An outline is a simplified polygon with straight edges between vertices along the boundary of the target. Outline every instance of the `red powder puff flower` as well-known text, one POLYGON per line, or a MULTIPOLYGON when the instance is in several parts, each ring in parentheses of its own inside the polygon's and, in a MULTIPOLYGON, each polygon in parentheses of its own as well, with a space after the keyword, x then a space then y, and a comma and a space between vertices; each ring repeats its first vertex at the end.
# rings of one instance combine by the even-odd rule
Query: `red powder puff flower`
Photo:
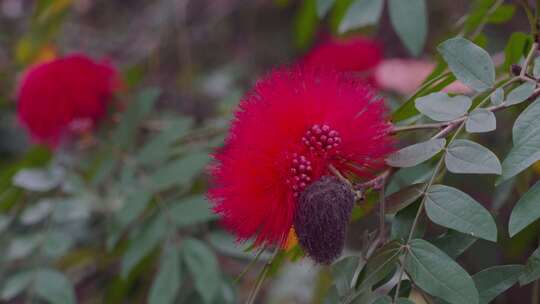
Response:
POLYGON ((324 176, 332 175, 329 168, 331 164, 344 175, 371 176, 384 165, 383 159, 394 149, 389 135, 390 125, 386 118, 386 109, 381 98, 377 97, 369 88, 358 81, 337 72, 324 71, 319 69, 297 68, 276 70, 258 83, 253 90, 241 101, 224 147, 215 156, 216 162, 211 170, 214 185, 209 194, 209 199, 213 202, 215 211, 222 215, 224 224, 242 240, 254 239, 257 245, 273 245, 284 246, 293 221, 298 201, 304 189, 324 176))
POLYGON ((344 72, 354 72, 359 73, 367 79, 370 84, 374 84, 375 82, 372 75, 376 67, 381 61, 383 56, 381 45, 375 41, 364 37, 355 37, 343 39, 330 38, 324 38, 325 41, 315 46, 303 59, 303 63, 307 65, 331 68, 344 72))
POLYGON ((108 103, 112 96, 113 92, 119 88, 120 84, 118 72, 111 66, 105 63, 96 62, 83 55, 73 55, 57 59, 30 67, 24 74, 19 87, 17 108, 19 120, 27 129, 35 142, 47 145, 52 148, 56 148, 64 136, 93 128, 95 124, 106 112, 108 103))

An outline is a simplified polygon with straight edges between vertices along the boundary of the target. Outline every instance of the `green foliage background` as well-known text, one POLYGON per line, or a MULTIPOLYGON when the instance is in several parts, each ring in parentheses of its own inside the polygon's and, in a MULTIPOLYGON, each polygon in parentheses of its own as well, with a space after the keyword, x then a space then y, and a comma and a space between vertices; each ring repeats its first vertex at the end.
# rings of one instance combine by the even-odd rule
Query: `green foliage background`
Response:
POLYGON ((539 191, 537 162, 540 158, 538 82, 540 67, 537 50, 539 3, 532 1, 475 0, 471 1, 382 0, 172 1, 3 0, 0 10, 0 101, 2 121, 0 128, 0 300, 9 303, 242 303, 459 303, 539 303, 540 253, 538 246, 539 191), (319 39, 320 32, 346 36, 354 33, 376 37, 384 43, 387 57, 423 57, 434 61, 437 67, 411 97, 385 91, 402 149, 386 161, 393 168, 383 178, 386 186, 381 189, 366 188, 366 199, 354 209, 347 249, 343 258, 327 268, 308 263, 298 246, 289 251, 253 250, 246 244, 236 244, 233 237, 222 230, 204 197, 210 153, 222 144, 235 104, 257 77, 274 66, 293 62, 319 39), (110 117, 93 138, 53 153, 42 147, 31 146, 16 122, 14 99, 18 77, 26 67, 47 56, 77 51, 108 57, 121 68, 127 87, 116 97, 127 109, 110 117), (457 78, 473 91, 466 95, 445 94, 441 90, 457 78), (510 73, 516 63, 523 73, 510 73), (306 277, 291 275, 304 269, 306 277))

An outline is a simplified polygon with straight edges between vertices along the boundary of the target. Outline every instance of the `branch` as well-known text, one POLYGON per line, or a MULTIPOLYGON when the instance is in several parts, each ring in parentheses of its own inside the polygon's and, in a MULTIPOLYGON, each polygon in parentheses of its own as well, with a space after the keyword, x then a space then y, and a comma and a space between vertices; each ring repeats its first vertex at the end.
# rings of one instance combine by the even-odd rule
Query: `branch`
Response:
POLYGON ((351 187, 351 189, 354 189, 354 187, 352 183, 337 170, 334 166, 330 164, 328 167, 329 171, 337 177, 338 179, 351 187))
POLYGON ((387 180, 395 170, 393 167, 390 167, 384 171, 379 175, 372 179, 368 181, 363 183, 359 183, 353 186, 357 190, 363 190, 371 188, 378 190, 382 187, 383 187, 387 180))
POLYGON ((443 122, 441 123, 437 123, 421 124, 417 125, 399 126, 394 126, 390 132, 391 134, 395 134, 401 132, 407 131, 411 131, 423 129, 438 129, 443 128, 449 124, 449 122, 443 122))
POLYGON ((537 42, 535 41, 532 46, 526 58, 521 67, 520 75, 518 76, 522 77, 525 77, 526 75, 527 69, 533 58, 539 46, 537 42))

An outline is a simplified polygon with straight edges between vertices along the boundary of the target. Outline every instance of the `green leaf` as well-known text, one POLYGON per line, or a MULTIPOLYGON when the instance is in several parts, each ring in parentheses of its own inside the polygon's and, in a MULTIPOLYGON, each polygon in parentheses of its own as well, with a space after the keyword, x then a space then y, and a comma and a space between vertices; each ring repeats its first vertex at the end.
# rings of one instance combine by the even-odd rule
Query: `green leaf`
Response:
POLYGON ((525 268, 521 265, 499 265, 481 271, 472 276, 479 293, 479 304, 487 304, 515 284, 525 268))
POLYGON ((168 128, 164 130, 143 146, 141 150, 137 153, 136 160, 139 163, 144 165, 160 163, 168 158, 171 153, 171 144, 185 136, 189 130, 189 128, 193 123, 191 119, 183 117, 180 117, 172 123, 168 128))
POLYGON ((406 257, 405 262, 405 269, 415 284, 427 292, 452 304, 478 304, 479 300, 478 292, 472 279, 464 269, 439 249, 433 245, 421 239, 414 239, 409 244, 409 252, 406 257))
POLYGON ((177 226, 177 228, 181 228, 210 221, 216 219, 217 215, 211 211, 211 208, 206 198, 202 195, 197 195, 181 200, 182 201, 168 203, 170 216, 177 226))
POLYGON ((62 169, 56 168, 52 168, 40 169, 35 168, 31 169, 24 169, 20 170, 14 175, 13 180, 13 185, 24 189, 29 191, 44 192, 49 191, 60 185, 60 184, 64 178, 64 173, 62 169))
POLYGON ((110 178, 114 171, 116 169, 120 162, 118 158, 114 156, 114 150, 111 148, 105 148, 103 152, 99 155, 97 167, 94 169, 92 177, 92 185, 96 186, 104 182, 108 178, 110 178))
POLYGON ((413 167, 399 169, 395 174, 393 174, 386 188, 386 195, 389 195, 398 191, 403 188, 413 184, 427 182, 433 174, 434 167, 428 163, 424 163, 413 167))
POLYGON ((425 207, 428 217, 435 223, 445 227, 450 228, 469 235, 495 242, 497 239, 497 227, 493 218, 489 212, 480 204, 468 195, 460 190, 444 185, 433 185, 428 191, 426 195, 426 203, 425 207))
POLYGON ((426 186, 423 182, 418 184, 415 184, 408 186, 403 189, 392 194, 386 198, 386 212, 392 214, 397 212, 405 208, 413 203, 422 196, 423 193, 426 186))
POLYGON ((469 140, 461 139, 457 139, 450 144, 447 148, 447 152, 445 155, 445 163, 448 170, 453 173, 485 174, 495 174, 500 175, 502 171, 501 165, 496 155, 488 149, 479 144, 476 143, 469 140))
POLYGON ((467 234, 462 233, 452 229, 448 229, 448 231, 442 235, 432 241, 432 243, 452 258, 455 259, 465 252, 467 249, 475 243, 477 239, 467 234))
MULTIPOLYGON (((359 304, 368 303, 373 304, 373 302, 376 298, 377 296, 374 292, 370 290, 366 290, 366 291, 359 293, 354 294, 351 298, 347 298, 348 302, 347 303, 355 304, 359 304)), ((323 304, 329 304, 342 303, 339 298, 338 299, 332 302, 326 302, 323 304)))
POLYGON ((336 286, 331 286, 330 289, 325 296, 323 302, 321 303, 326 304, 332 304, 339 303, 340 301, 340 297, 337 290, 336 286))
POLYGON ((531 36, 522 32, 516 32, 512 33, 506 46, 504 51, 505 55, 505 61, 503 65, 503 70, 509 71, 511 65, 518 63, 521 58, 526 54, 529 48, 532 44, 531 36))
POLYGON ((336 0, 318 0, 316 1, 317 7, 317 14, 319 18, 322 18, 327 15, 328 11, 329 12, 336 0))
POLYGON ((38 223, 46 219, 50 214, 53 210, 53 204, 50 200, 46 199, 42 199, 35 204, 25 208, 20 217, 20 222, 25 225, 33 225, 38 223))
POLYGON ((498 24, 507 22, 511 20, 514 15, 516 9, 514 5, 508 4, 504 4, 497 7, 497 8, 488 18, 488 22, 494 24, 498 24))
POLYGON ((492 87, 495 82, 495 70, 494 65, 489 54, 484 50, 470 41, 460 37, 456 37, 448 40, 442 43, 437 47, 439 51, 448 64, 449 68, 460 81, 471 88, 477 91, 482 92, 492 87))
POLYGON ((209 161, 209 156, 203 153, 198 153, 196 154, 191 154, 183 158, 166 163, 149 177, 149 181, 151 182, 151 188, 154 192, 158 192, 166 190, 176 185, 181 186, 188 186, 191 182, 203 169, 209 161))
POLYGON ((137 126, 141 121, 152 109, 161 92, 159 88, 147 88, 140 92, 135 100, 127 109, 123 114, 120 122, 118 126, 114 131, 112 135, 112 143, 117 147, 125 148, 132 145, 137 131, 137 126))
POLYGON ((267 252, 264 252, 257 254, 246 249, 236 242, 236 237, 228 233, 221 230, 214 231, 216 232, 211 232, 208 236, 208 241, 216 251, 223 255, 233 257, 238 259, 253 260, 256 258, 259 261, 265 262, 271 259, 271 254, 267 252))
POLYGON ((532 254, 527 261, 526 265, 525 266, 524 273, 520 276, 519 281, 522 286, 530 283, 540 278, 540 248, 539 246, 532 254))
POLYGON ((181 284, 181 275, 180 252, 177 246, 173 246, 168 248, 162 258, 160 268, 153 283, 149 293, 148 304, 162 304, 175 303, 175 299, 181 284))
POLYGON ((502 164, 502 176, 499 182, 506 180, 516 175, 527 168, 535 162, 540 159, 540 120, 537 118, 540 117, 540 99, 538 99, 528 106, 520 115, 515 122, 513 128, 513 146, 506 158, 502 164))
POLYGON ((540 113, 540 103, 538 98, 524 110, 521 114, 516 120, 513 127, 512 133, 514 146, 522 145, 531 140, 531 137, 534 137, 540 129, 540 123, 533 123, 538 120, 538 116, 536 114, 540 113))
POLYGON ((3 287, 0 294, 0 298, 4 301, 8 301, 17 296, 22 292, 32 283, 35 273, 32 271, 21 271, 11 276, 3 283, 3 287))
POLYGON ((121 209, 115 212, 114 216, 116 221, 119 225, 121 229, 126 227, 133 221, 139 217, 147 207, 152 198, 152 194, 148 190, 142 189, 134 189, 134 191, 127 195, 124 204, 121 209))
POLYGON ((44 254, 49 257, 54 258, 59 257, 65 254, 73 245, 74 241, 72 237, 66 233, 61 231, 50 231, 44 235, 45 238, 42 245, 42 249, 44 254))
POLYGON ((14 238, 12 238, 7 249, 8 250, 4 249, 3 258, 4 261, 8 261, 13 260, 20 259, 24 258, 28 256, 36 250, 40 243, 40 234, 29 234, 27 235, 21 236, 14 238))
MULTIPOLYGON (((420 202, 418 202, 410 205, 397 213, 394 217, 392 221, 391 232, 391 238, 398 240, 406 240, 412 228, 413 223, 419 208, 420 202)), ((427 219, 424 217, 420 217, 414 231, 413 236, 415 238, 419 238, 423 236, 425 232, 427 219)))
POLYGON ((518 104, 528 99, 533 93, 536 86, 536 84, 528 82, 525 82, 513 90, 507 95, 506 102, 507 105, 513 105, 518 104))
POLYGON ((378 249, 369 259, 366 265, 362 271, 358 280, 357 291, 361 292, 362 291, 373 286, 382 280, 394 270, 402 250, 401 244, 395 240, 378 249))
POLYGON ((397 304, 416 304, 416 303, 409 299, 405 298, 400 298, 397 300, 397 304))
POLYGON ((348 8, 347 12, 343 18, 339 27, 339 32, 342 33, 365 26, 370 25, 376 24, 379 20, 383 10, 384 2, 383 0, 355 0, 348 8))
MULTIPOLYGON (((440 75, 436 75, 439 79, 432 84, 421 90, 417 92, 392 113, 392 120, 395 122, 399 122, 414 118, 414 116, 419 114, 419 113, 415 106, 415 100, 420 97, 431 93, 440 91, 456 80, 455 76, 450 73, 440 75)), ((436 68, 436 70, 440 67, 446 70, 447 66, 441 59, 441 61, 436 68)), ((427 82, 432 80, 430 75, 424 82, 423 85, 427 82)), ((432 74, 436 72, 434 71, 432 74)))
POLYGON ((12 217, 0 214, 0 234, 6 229, 8 228, 12 221, 12 217))
POLYGON ((512 194, 516 183, 516 178, 512 178, 496 186, 492 194, 492 198, 491 211, 497 214, 501 208, 505 205, 512 194))
POLYGON ((449 97, 446 93, 436 92, 420 98, 415 101, 415 105, 419 112, 436 121, 449 121, 460 117, 467 113, 467 111, 470 107, 472 102, 470 98, 466 96, 461 96, 449 97))
POLYGON ((428 28, 428 23, 427 10, 425 0, 410 0, 406 1, 398 0, 388 0, 390 19, 394 29, 397 33, 399 37, 411 54, 416 56, 420 55, 425 44, 428 28))
POLYGON ((351 288, 351 280, 352 280, 356 270, 358 268, 360 260, 357 256, 350 256, 341 259, 333 264, 331 268, 332 276, 334 283, 339 295, 342 296, 346 294, 351 288))
POLYGON ((537 182, 534 186, 529 189, 519 200, 514 207, 511 213, 509 223, 509 232, 511 238, 528 226, 540 218, 540 209, 538 205, 540 198, 540 182, 537 182))
POLYGON ((490 97, 490 99, 493 105, 499 105, 503 103, 504 101, 504 89, 500 87, 493 91, 493 92, 490 97))
POLYGON ((220 273, 216 257, 208 246, 201 242, 195 239, 188 238, 188 239, 183 240, 183 253, 184 261, 193 279, 195 288, 207 304, 211 303, 218 293, 221 285, 220 273))
MULTIPOLYGON (((387 295, 378 298, 373 302, 370 304, 392 304, 393 302, 391 297, 387 295)), ((398 298, 396 302, 394 303, 399 304, 416 304, 410 300, 406 298, 398 298)))
POLYGON ((469 115, 466 121, 466 125, 465 125, 467 132, 472 133, 479 133, 488 132, 492 131, 496 129, 496 118, 492 111, 480 108, 472 111, 469 115))
POLYGON ((395 167, 412 167, 417 165, 428 160, 434 156, 441 151, 444 147, 446 143, 446 139, 433 139, 425 142, 418 143, 401 149, 398 151, 392 154, 386 159, 386 163, 390 166, 395 167))
POLYGON ((489 13, 493 5, 494 1, 492 0, 475 0, 469 2, 472 4, 470 9, 466 17, 463 27, 464 32, 469 33, 475 31, 484 22, 485 18, 490 15, 489 13))
POLYGON ((154 218, 145 228, 145 229, 134 238, 130 240, 130 243, 122 259, 121 266, 121 277, 126 278, 134 267, 158 245, 158 244, 164 237, 168 227, 163 214, 154 218))
POLYGON ((307 48, 310 45, 314 38, 317 30, 319 19, 317 15, 317 9, 315 0, 303 0, 301 5, 295 18, 295 29, 294 34, 296 47, 303 49, 307 48))
POLYGON ((65 304, 76 303, 74 288, 71 282, 61 273, 55 270, 49 269, 42 269, 37 271, 36 272, 34 287, 35 293, 41 298, 51 304, 65 304))
POLYGON ((372 304, 392 304, 392 298, 386 295, 381 297, 380 297, 375 300, 372 304))

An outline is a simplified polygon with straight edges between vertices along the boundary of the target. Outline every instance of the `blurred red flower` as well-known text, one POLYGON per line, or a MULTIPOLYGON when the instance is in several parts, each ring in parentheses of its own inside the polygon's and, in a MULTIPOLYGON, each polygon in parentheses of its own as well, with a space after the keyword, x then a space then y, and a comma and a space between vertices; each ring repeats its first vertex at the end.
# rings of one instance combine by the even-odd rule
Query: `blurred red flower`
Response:
POLYGON ((386 118, 386 109, 382 99, 376 96, 366 85, 342 73, 319 69, 294 67, 296 68, 276 70, 257 83, 254 89, 243 98, 237 111, 224 147, 214 155, 216 161, 211 170, 213 185, 209 192, 209 199, 213 202, 215 211, 222 215, 224 224, 242 241, 252 239, 259 245, 274 245, 283 246, 291 229, 298 196, 308 185, 326 175, 331 175, 328 165, 332 165, 344 174, 370 176, 384 165, 384 159, 393 149, 392 140, 389 135, 390 125, 386 118))
POLYGON ((302 61, 305 65, 332 68, 342 72, 354 72, 359 74, 371 84, 376 85, 373 76, 374 70, 381 61, 383 57, 383 50, 381 44, 374 40, 365 37, 355 36, 357 37, 346 38, 324 37, 322 42, 311 49, 305 56, 302 61))
MULTIPOLYGON (((392 91, 406 95, 412 94, 423 82, 435 68, 436 64, 427 60, 394 58, 383 59, 383 46, 375 40, 367 37, 357 36, 346 38, 337 38, 322 34, 322 41, 310 50, 301 61, 304 65, 327 68, 332 68, 342 72, 352 73, 372 86, 385 90, 392 91)), ((444 89, 448 92, 459 93, 468 93, 470 90, 457 80, 444 89)))
POLYGON ((46 145, 52 148, 56 148, 65 136, 91 130, 99 119, 103 117, 107 110, 107 106, 115 90, 119 89, 120 85, 119 75, 116 69, 107 63, 97 62, 83 55, 72 55, 32 66, 24 73, 19 86, 17 108, 19 121, 30 133, 32 139, 37 143, 46 145))

